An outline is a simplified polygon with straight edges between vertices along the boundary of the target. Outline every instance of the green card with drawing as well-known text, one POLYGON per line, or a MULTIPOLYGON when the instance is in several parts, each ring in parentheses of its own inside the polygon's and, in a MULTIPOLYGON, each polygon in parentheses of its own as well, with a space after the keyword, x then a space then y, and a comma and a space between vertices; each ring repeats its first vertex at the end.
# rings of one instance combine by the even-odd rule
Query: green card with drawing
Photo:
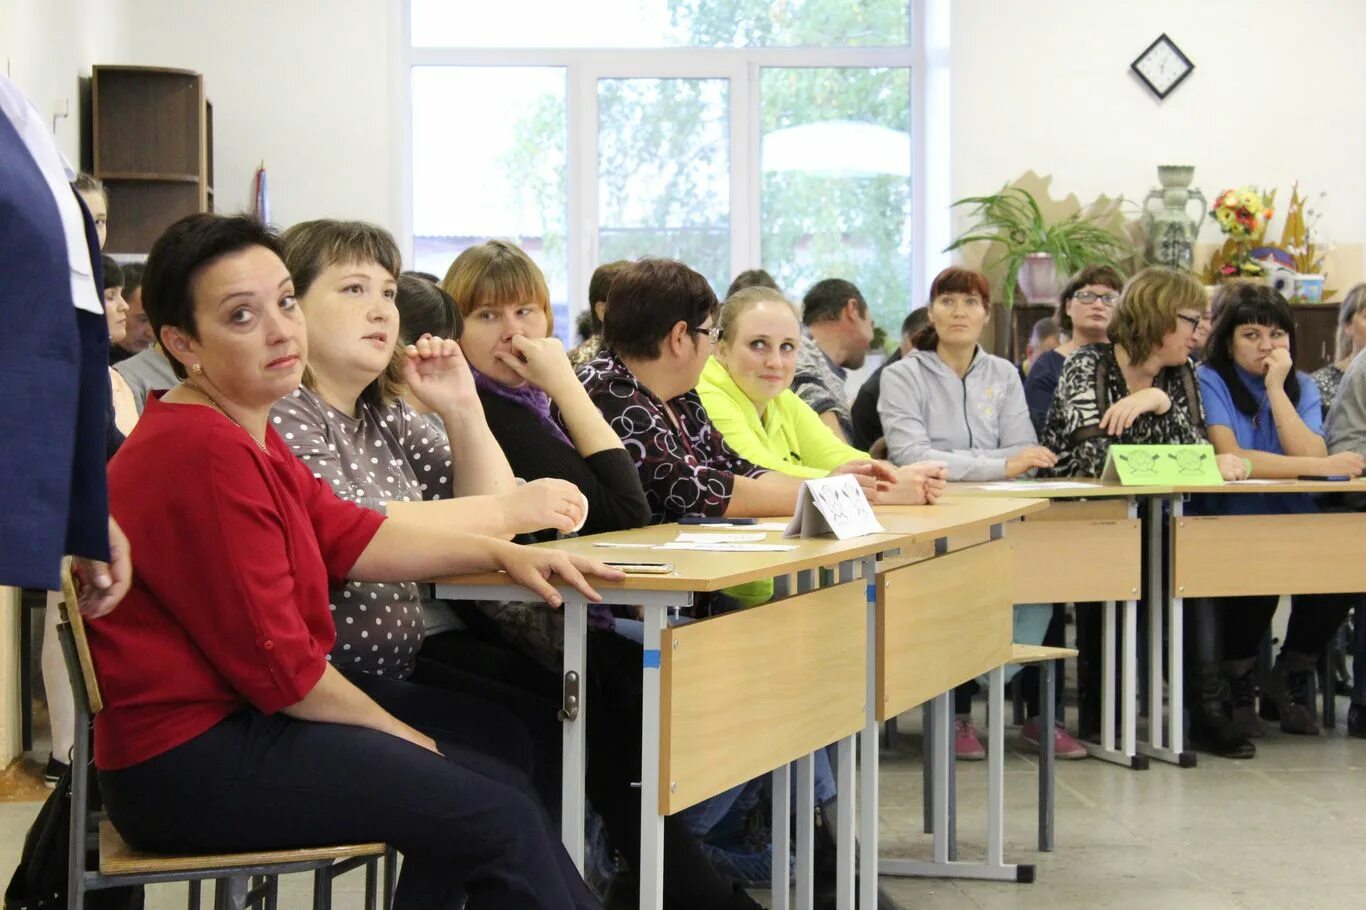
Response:
POLYGON ((1223 483, 1213 447, 1208 444, 1182 445, 1132 445, 1116 444, 1109 447, 1102 479, 1128 485, 1161 485, 1204 484, 1217 485, 1223 483))

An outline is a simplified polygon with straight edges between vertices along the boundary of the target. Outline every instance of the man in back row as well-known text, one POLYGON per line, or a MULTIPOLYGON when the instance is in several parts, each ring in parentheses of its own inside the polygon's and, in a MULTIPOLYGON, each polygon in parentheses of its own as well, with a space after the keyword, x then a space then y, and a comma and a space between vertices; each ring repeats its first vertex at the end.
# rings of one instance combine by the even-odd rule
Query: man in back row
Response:
POLYGON ((817 282, 804 297, 802 318, 805 330, 798 357, 792 388, 842 440, 848 442, 854 438, 851 413, 845 388, 846 371, 863 367, 873 335, 873 321, 868 305, 858 288, 849 281, 832 278, 817 282))

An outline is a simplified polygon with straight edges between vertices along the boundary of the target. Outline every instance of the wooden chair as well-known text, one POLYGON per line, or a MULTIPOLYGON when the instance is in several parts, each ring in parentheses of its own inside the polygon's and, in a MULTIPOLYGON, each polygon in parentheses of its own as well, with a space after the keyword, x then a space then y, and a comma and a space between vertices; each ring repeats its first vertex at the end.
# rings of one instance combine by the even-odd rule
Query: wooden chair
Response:
POLYGON ((202 881, 216 881, 214 910, 238 910, 253 905, 274 910, 278 903, 278 875, 300 872, 314 873, 313 910, 330 909, 333 878, 358 867, 366 868, 366 910, 376 910, 379 863, 384 860, 383 909, 390 908, 397 854, 383 843, 372 843, 219 855, 173 855, 146 853, 129 846, 102 813, 89 811, 88 801, 91 755, 91 718, 104 707, 68 562, 63 565, 62 577, 64 600, 59 633, 72 686, 75 705, 75 741, 72 764, 68 907, 74 910, 84 907, 86 893, 120 886, 187 881, 189 907, 199 910, 202 881), (95 853, 96 868, 90 868, 91 852, 95 853))
POLYGON ((1040 748, 1038 816, 1038 849, 1042 852, 1051 852, 1054 848, 1054 808, 1055 804, 1054 781, 1056 761, 1053 733, 1055 705, 1056 662, 1063 659, 1077 657, 1077 649, 1015 643, 1008 664, 1015 665, 1040 664, 1040 748))

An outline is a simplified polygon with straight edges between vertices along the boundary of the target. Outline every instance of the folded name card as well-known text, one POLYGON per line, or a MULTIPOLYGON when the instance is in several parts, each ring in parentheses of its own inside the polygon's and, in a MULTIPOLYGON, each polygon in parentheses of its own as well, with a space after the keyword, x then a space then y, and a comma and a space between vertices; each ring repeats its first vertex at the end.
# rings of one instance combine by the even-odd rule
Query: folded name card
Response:
POLYGON ((1127 445, 1117 444, 1109 447, 1102 480, 1120 483, 1124 485, 1168 485, 1199 484, 1218 485, 1223 483, 1213 446, 1208 444, 1176 445, 1127 445))
POLYGON ((849 475, 837 475, 824 478, 808 480, 803 483, 794 516, 783 533, 785 537, 814 537, 832 533, 841 541, 867 534, 884 532, 856 478, 849 475))

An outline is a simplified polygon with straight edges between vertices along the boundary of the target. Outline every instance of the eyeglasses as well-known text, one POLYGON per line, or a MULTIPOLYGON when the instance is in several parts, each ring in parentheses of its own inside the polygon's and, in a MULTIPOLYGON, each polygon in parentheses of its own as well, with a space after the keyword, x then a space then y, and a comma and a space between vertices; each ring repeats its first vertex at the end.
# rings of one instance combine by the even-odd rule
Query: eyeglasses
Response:
POLYGON ((1090 291, 1079 291, 1073 295, 1073 299, 1079 302, 1086 303, 1092 303, 1098 301, 1107 306, 1114 306, 1119 299, 1119 295, 1115 293, 1097 294, 1090 291))
POLYGON ((707 335, 713 344, 718 343, 721 337, 722 331, 721 326, 713 326, 709 327, 696 327, 690 328, 690 332, 707 335))
POLYGON ((1194 329, 1198 328, 1201 322, 1200 318, 1178 313, 1176 318, 1187 323, 1194 329))

